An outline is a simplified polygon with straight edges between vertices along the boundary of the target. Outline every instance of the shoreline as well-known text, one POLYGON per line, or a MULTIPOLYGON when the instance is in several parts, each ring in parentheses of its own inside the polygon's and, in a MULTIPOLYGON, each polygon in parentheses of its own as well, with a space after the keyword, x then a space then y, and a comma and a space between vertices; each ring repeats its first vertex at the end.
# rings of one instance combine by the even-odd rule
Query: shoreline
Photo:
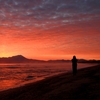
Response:
MULTIPOLYGON (((33 74, 27 74, 26 72, 26 76, 22 78, 18 77, 18 78, 17 77, 15 73, 14 76, 15 77, 17 78, 17 79, 14 79, 13 76, 13 72, 12 75, 12 79, 10 80, 9 78, 8 80, 7 77, 10 77, 6 75, 8 74, 6 72, 4 78, 6 78, 6 79, 7 80, 1 80, 0 82, 1 88, 0 86, 0 91, 9 90, 7 89, 19 87, 24 85, 27 84, 35 82, 39 80, 45 79, 45 78, 49 76, 50 77, 51 77, 57 74, 58 76, 58 74, 68 72, 72 70, 71 66, 72 68, 71 63, 69 63, 58 65, 58 62, 56 66, 54 63, 53 67, 54 66, 58 67, 59 71, 58 69, 58 73, 57 71, 56 73, 57 69, 56 70, 55 72, 51 74, 49 71, 47 72, 49 72, 48 75, 44 74, 43 76, 35 77, 35 74, 31 75, 33 74), (27 78, 30 76, 32 76, 32 78, 27 78), (61 65, 63 68, 60 67, 61 65), (9 83, 11 84, 6 84, 9 83), (59 66, 60 68, 59 70, 59 66)), ((12 66, 8 66, 4 67, 6 66, 1 66, 1 68, 7 68, 7 70, 10 69, 9 71, 9 73, 11 69, 12 71, 12 68, 18 68, 18 69, 23 67, 21 66, 17 66, 16 64, 12 66)), ((78 66, 79 66, 78 69, 84 68, 88 66, 89 67, 95 65, 97 64, 88 64, 84 63, 86 64, 82 63, 83 64, 79 63, 78 66)), ((21 75, 23 76, 23 71, 21 75)), ((33 64, 32 66, 34 66, 33 64)), ((46 66, 48 66, 47 64, 46 66)), ((51 69, 53 69, 52 67, 51 69)), ((19 71, 18 72, 19 74, 19 71)))
POLYGON ((86 98, 86 100, 95 100, 99 100, 100 98, 100 88, 99 83, 100 73, 100 65, 96 65, 98 66, 86 67, 88 68, 79 69, 77 75, 73 76, 71 72, 66 73, 62 73, 58 75, 53 75, 55 76, 48 77, 42 80, 40 80, 36 82, 30 83, 23 86, 6 90, 2 91, 0 91, 0 100, 22 100, 20 99, 27 100, 59 100, 60 97, 60 100, 67 100, 65 99, 72 100, 76 100, 73 98, 76 98, 78 100, 85 100, 81 98, 86 98), (80 96, 80 97, 77 96, 81 95, 80 96), (88 90, 90 89, 91 91, 88 90), (95 94, 94 92, 95 90, 95 94), (77 94, 78 93, 80 94, 77 94), (93 98, 95 99, 92 99, 93 98))

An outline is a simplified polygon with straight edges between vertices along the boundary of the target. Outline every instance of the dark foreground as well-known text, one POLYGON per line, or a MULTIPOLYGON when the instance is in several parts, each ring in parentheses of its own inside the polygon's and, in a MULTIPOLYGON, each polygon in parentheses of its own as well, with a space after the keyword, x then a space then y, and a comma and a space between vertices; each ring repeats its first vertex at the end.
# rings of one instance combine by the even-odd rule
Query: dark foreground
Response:
POLYGON ((51 77, 50 77, 46 79, 35 83, 31 83, 21 87, 4 91, 0 92, 0 100, 100 100, 100 65, 93 67, 79 70, 77 74, 78 75, 73 76, 72 73, 66 73, 51 77))

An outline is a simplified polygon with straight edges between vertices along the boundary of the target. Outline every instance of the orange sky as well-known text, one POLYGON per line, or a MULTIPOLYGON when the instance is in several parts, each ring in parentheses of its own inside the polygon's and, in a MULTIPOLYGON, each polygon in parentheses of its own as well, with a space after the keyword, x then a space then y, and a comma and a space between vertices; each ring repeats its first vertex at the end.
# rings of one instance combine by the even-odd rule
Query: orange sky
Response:
MULTIPOLYGON (((57 5, 55 0, 55 2, 51 1, 53 6, 53 3, 55 8, 50 9, 46 8, 47 6, 45 5, 50 4, 49 0, 48 0, 47 4, 46 1, 41 1, 36 7, 34 3, 34 1, 32 6, 34 9, 33 11, 30 5, 30 2, 26 3, 27 7, 25 6, 24 8, 23 3, 23 2, 17 1, 12 3, 13 2, 6 2, 6 0, 2 1, 0 2, 2 2, 2 6, 0 8, 0 13, 1 11, 0 18, 0 23, 1 21, 0 28, 0 57, 6 57, 20 54, 28 58, 38 59, 42 59, 46 60, 51 59, 71 59, 74 54, 78 57, 76 58, 93 59, 100 59, 100 14, 97 12, 100 10, 99 7, 95 8, 92 4, 89 6, 90 5, 86 5, 86 1, 84 1, 84 7, 86 6, 88 8, 86 9, 84 8, 80 8, 81 6, 82 5, 78 6, 78 7, 82 10, 78 11, 72 7, 68 9, 63 5, 64 1, 67 7, 67 3, 68 4, 79 4, 74 2, 70 3, 69 1, 63 0, 58 4, 57 5), (88 7, 91 7, 92 9, 91 13, 89 12, 88 7), (59 8, 61 10, 56 10, 59 8), (62 6, 64 7, 66 8, 62 8, 62 6), (10 8, 13 7, 13 9, 10 8), (6 5, 4 4, 7 3, 6 5)), ((81 0, 80 4, 83 4, 81 0)), ((24 2, 24 3, 27 1, 25 0, 24 2)))

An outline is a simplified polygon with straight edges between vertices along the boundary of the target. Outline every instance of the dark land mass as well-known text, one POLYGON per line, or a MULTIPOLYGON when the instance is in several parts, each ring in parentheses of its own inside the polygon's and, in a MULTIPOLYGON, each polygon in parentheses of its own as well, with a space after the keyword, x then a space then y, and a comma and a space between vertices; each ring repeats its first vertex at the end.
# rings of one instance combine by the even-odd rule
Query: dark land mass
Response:
POLYGON ((12 89, 7 90, 0 92, 0 100, 100 100, 100 65, 96 65, 98 66, 95 66, 78 70, 78 73, 75 75, 74 76, 71 72, 67 73, 60 74, 55 76, 49 77, 43 80, 33 83, 28 84, 24 86, 12 89))
POLYGON ((26 63, 39 62, 45 62, 43 60, 29 59, 21 55, 15 55, 17 56, 8 57, 4 57, 0 58, 0 63, 26 63))
MULTIPOLYGON (((71 60, 66 60, 62 59, 58 60, 49 60, 47 61, 34 59, 29 59, 21 55, 15 55, 17 56, 8 57, 4 57, 0 58, 0 63, 28 63, 41 62, 52 62, 50 63, 59 62, 59 63, 62 62, 60 63, 65 62, 71 62, 71 60)), ((100 63, 100 60, 88 60, 82 59, 78 59, 78 62, 81 63, 100 63)))

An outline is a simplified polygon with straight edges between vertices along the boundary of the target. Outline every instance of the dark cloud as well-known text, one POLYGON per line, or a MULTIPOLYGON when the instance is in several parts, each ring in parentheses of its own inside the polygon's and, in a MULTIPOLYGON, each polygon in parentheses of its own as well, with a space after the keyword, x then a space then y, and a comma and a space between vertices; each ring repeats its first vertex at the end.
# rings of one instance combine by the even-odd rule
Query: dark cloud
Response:
POLYGON ((97 11, 100 11, 100 1, 98 0, 69 0, 71 1, 67 0, 1 0, 0 3, 1 4, 0 7, 2 11, 8 11, 8 13, 13 14, 17 13, 15 14, 18 15, 16 14, 21 14, 20 16, 28 15, 29 16, 34 16, 32 17, 36 16, 38 17, 41 13, 42 18, 43 17, 47 15, 50 16, 50 15, 52 16, 58 12, 68 13, 70 14, 71 13, 90 13, 90 11, 93 13, 97 11))
POLYGON ((100 0, 0 0, 0 25, 6 27, 16 27, 20 29, 22 29, 28 26, 29 27, 35 27, 39 28, 48 29, 59 27, 63 25, 66 25, 76 23, 76 22, 92 20, 100 17, 99 13, 100 11, 100 0))

